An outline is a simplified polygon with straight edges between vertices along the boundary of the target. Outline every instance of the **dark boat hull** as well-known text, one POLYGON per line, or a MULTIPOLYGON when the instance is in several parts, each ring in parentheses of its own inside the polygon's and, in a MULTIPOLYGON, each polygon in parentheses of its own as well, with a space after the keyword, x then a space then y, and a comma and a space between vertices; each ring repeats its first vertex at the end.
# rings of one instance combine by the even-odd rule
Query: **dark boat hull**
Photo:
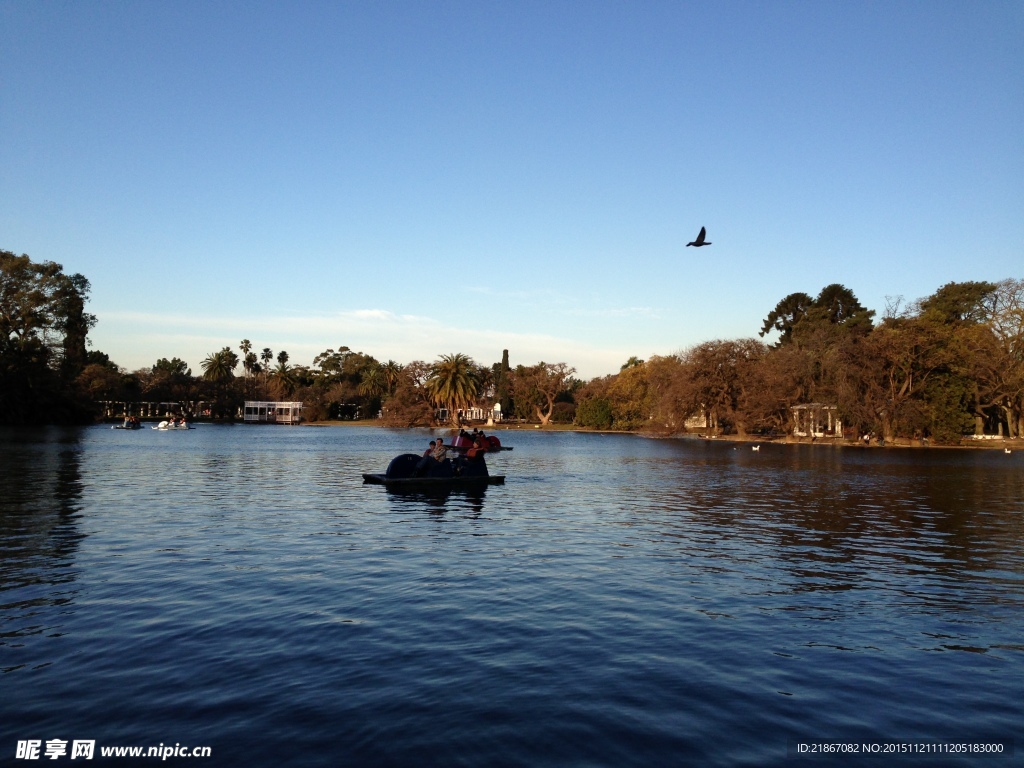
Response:
POLYGON ((363 474, 364 483, 383 485, 390 488, 468 488, 490 485, 504 484, 505 476, 489 476, 424 477, 390 478, 383 474, 363 474))

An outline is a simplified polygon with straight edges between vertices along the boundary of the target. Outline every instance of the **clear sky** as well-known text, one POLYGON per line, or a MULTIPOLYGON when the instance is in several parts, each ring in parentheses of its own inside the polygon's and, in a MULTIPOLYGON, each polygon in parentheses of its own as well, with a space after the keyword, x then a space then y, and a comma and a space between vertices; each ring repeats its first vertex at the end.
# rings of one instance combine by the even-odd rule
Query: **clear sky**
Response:
POLYGON ((583 379, 616 371, 632 355, 669 354, 707 339, 755 336, 768 312, 787 294, 842 282, 879 313, 888 295, 922 298, 949 281, 1024 278, 1024 7, 1021 2, 519 2, 120 2, 0 0, 0 248, 63 264, 92 281, 93 345, 130 370, 179 356, 197 372, 203 356, 245 338, 308 365, 320 350, 343 346, 402 363, 461 351, 488 365, 509 348, 511 363, 568 362, 583 379), (687 249, 703 225, 713 246, 687 249))

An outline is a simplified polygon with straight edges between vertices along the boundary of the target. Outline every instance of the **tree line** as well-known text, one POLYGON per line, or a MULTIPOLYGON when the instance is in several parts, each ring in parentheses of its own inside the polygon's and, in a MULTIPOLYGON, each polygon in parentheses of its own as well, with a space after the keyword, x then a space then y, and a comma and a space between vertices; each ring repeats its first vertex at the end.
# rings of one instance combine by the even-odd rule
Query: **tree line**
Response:
POLYGON ((948 283, 926 298, 906 304, 901 297, 889 299, 881 322, 842 284, 827 285, 816 297, 800 292, 785 296, 766 317, 759 336, 771 334, 778 340, 769 345, 756 338, 706 341, 674 355, 629 361, 618 374, 590 381, 576 393, 576 423, 592 427, 681 431, 688 418, 701 416, 706 429, 715 434, 784 433, 790 431, 793 405, 820 403, 836 406, 850 437, 874 433, 885 439, 920 438, 955 444, 966 434, 1002 434, 1013 439, 1024 434, 1024 281, 1010 279, 999 282, 948 283))
POLYGON ((204 403, 213 418, 234 418, 245 400, 302 400, 305 419, 376 418, 396 427, 459 423, 471 408, 499 409, 502 417, 542 423, 572 423, 584 428, 683 432, 696 416, 711 434, 769 434, 790 432, 791 407, 812 402, 834 405, 853 436, 873 432, 887 439, 918 437, 951 444, 966 434, 992 431, 1018 438, 1024 429, 1024 280, 950 283, 914 303, 890 298, 880 322, 845 285, 827 285, 815 297, 798 291, 785 297, 767 314, 757 338, 706 341, 672 355, 628 359, 617 373, 583 382, 566 362, 511 366, 506 349, 500 362, 482 366, 463 353, 444 354, 431 363, 383 361, 345 346, 326 349, 308 365, 293 365, 286 351, 255 346, 248 340, 207 354, 195 376, 185 360, 160 358, 151 366, 128 373, 100 351, 87 351, 87 333, 97 320, 84 311, 90 285, 82 275, 65 275, 61 266, 0 250, 0 421, 7 424, 89 419, 97 401, 204 403))

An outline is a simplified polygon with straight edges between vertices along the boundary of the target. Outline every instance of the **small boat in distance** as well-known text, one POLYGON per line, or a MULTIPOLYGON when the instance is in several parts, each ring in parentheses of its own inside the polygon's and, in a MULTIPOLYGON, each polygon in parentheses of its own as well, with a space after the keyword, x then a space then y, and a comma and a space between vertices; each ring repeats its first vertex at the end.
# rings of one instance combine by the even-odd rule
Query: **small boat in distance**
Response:
POLYGON ((194 429, 196 428, 183 421, 179 423, 163 421, 156 426, 152 427, 153 430, 165 431, 178 430, 185 430, 194 429))

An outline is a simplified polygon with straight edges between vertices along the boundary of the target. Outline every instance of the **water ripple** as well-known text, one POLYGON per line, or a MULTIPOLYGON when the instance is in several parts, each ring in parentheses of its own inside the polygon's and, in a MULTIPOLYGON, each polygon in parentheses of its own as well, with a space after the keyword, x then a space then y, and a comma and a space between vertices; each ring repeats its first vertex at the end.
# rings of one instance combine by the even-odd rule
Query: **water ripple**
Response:
POLYGON ((428 433, 383 430, 201 427, 184 434, 99 429, 6 431, 0 439, 0 643, 0 715, 10 739, 88 737, 107 744, 188 742, 215 746, 216 764, 693 765, 783 765, 789 735, 943 738, 950 733, 1009 737, 1024 724, 1019 685, 1024 654, 1024 557, 1021 550, 1024 472, 997 453, 874 451, 767 445, 756 455, 724 444, 618 436, 509 432, 504 442, 516 448, 490 460, 509 480, 478 493, 400 494, 362 484, 360 475, 425 442, 428 433))

